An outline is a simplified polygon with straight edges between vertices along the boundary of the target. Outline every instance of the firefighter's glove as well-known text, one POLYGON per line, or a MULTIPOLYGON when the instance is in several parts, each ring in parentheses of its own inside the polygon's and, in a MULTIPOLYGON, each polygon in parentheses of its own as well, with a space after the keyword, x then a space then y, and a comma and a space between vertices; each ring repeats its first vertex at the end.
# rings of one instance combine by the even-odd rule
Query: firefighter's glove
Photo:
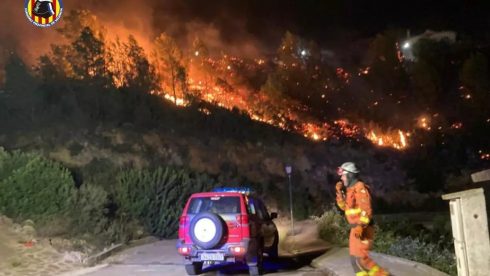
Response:
POLYGON ((338 192, 342 192, 343 187, 344 187, 343 183, 339 181, 339 182, 336 183, 336 191, 338 192))
POLYGON ((362 239, 363 235, 364 228, 360 225, 358 225, 353 228, 354 236, 358 239, 362 239))

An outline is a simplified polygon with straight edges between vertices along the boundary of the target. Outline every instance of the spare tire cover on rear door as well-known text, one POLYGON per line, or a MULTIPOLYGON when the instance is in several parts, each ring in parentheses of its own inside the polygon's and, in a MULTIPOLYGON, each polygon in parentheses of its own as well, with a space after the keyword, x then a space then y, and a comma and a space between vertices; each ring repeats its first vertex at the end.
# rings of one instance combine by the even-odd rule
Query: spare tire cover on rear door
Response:
POLYGON ((192 220, 190 226, 190 236, 193 242, 204 249, 210 249, 216 246, 221 240, 223 236, 224 232, 224 225, 223 221, 219 215, 212 213, 207 212, 203 212, 196 215, 192 220))

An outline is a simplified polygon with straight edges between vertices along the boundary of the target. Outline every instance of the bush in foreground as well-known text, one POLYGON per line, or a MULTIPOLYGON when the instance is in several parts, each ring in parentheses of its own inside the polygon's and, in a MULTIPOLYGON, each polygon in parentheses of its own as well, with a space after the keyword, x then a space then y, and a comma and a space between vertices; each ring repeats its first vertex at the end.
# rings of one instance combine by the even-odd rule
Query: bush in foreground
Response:
POLYGON ((0 211, 8 216, 21 219, 34 219, 39 221, 51 219, 56 216, 65 215, 70 207, 70 200, 75 190, 75 186, 72 178, 70 172, 59 164, 46 159, 38 155, 15 152, 9 154, 0 148, 0 174, 2 177, 0 180, 0 211))

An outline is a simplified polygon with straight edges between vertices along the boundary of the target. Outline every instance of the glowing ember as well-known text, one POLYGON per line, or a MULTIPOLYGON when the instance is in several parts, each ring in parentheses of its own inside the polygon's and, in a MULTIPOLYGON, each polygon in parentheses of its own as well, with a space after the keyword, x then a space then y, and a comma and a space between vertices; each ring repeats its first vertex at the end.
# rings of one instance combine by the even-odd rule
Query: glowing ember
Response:
POLYGON ((212 112, 208 109, 206 108, 199 108, 198 110, 203 113, 207 115, 210 115, 211 113, 212 112))
POLYGON ((456 122, 452 124, 451 127, 453 129, 461 129, 463 126, 464 125, 460 122, 456 122))
POLYGON ((426 117, 422 117, 418 119, 417 127, 418 126, 420 128, 427 130, 431 130, 430 123, 430 119, 429 119, 426 117))
POLYGON ((482 160, 490 160, 490 154, 486 153, 485 154, 481 154, 480 157, 482 160))
POLYGON ((369 67, 364 68, 366 69, 361 69, 358 74, 359 76, 364 75, 370 74, 369 73, 369 72, 371 68, 369 67))
POLYGON ((337 68, 336 69, 336 73, 338 78, 345 82, 345 84, 348 84, 350 80, 350 73, 343 69, 344 68, 339 67, 337 68))

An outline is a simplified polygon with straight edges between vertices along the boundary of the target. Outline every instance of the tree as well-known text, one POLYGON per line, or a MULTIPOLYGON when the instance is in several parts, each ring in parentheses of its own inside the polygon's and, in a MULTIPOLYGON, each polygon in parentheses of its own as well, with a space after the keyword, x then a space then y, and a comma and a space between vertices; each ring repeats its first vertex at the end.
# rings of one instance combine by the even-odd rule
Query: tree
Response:
POLYGON ((283 99, 284 97, 283 92, 285 89, 284 85, 277 73, 272 73, 267 76, 267 81, 262 85, 261 90, 263 92, 270 97, 273 101, 277 101, 283 99))
POLYGON ((451 59, 449 58, 451 53, 451 46, 450 42, 446 40, 436 41, 428 39, 421 39, 413 45, 413 51, 414 55, 417 60, 423 60, 432 66, 437 72, 437 73, 442 75, 445 74, 449 63, 451 59))
MULTIPOLYGON (((77 105, 75 92, 71 87, 71 80, 70 76, 73 76, 73 73, 66 73, 71 70, 71 66, 66 61, 66 59, 55 54, 50 55, 44 55, 39 58, 39 62, 37 66, 37 75, 40 80, 39 90, 43 97, 43 104, 48 108, 55 111, 59 111, 59 113, 52 114, 57 118, 70 118, 76 120, 81 117, 80 110, 77 105), (74 115, 79 115, 76 119, 71 117, 74 115), (61 62, 65 67, 59 66, 61 62)), ((65 49, 65 47, 60 47, 56 46, 52 49, 65 49)))
POLYGON ((283 37, 280 45, 277 51, 277 55, 279 62, 285 66, 293 66, 295 63, 298 67, 300 63, 300 57, 302 49, 300 48, 301 43, 301 39, 297 36, 288 31, 287 31, 283 37))
MULTIPOLYGON (((109 74, 109 70, 107 69, 105 57, 105 46, 103 41, 95 37, 93 32, 90 28, 86 27, 82 31, 79 37, 72 43, 73 53, 68 57, 74 72, 75 78, 82 80, 82 79, 100 82, 105 82, 110 81, 109 74)), ((103 83, 98 83, 101 87, 103 87, 103 83)))
POLYGON ((185 81, 183 72, 185 72, 185 68, 183 65, 183 55, 175 40, 163 32, 155 41, 155 54, 157 58, 157 68, 159 75, 163 80, 165 86, 169 86, 169 87, 173 93, 174 99, 175 104, 177 104, 177 89, 179 89, 179 81, 180 83, 182 95, 186 93, 182 89, 185 87, 181 84, 185 81))
POLYGON ((184 99, 188 98, 187 91, 188 91, 187 76, 186 68, 182 66, 179 66, 177 69, 176 80, 177 78, 179 85, 180 83, 180 88, 182 92, 183 96, 184 99))
POLYGON ((37 118, 36 113, 40 106, 41 98, 36 88, 37 86, 37 81, 22 59, 14 52, 10 54, 5 67, 5 92, 8 104, 7 105, 11 111, 10 115, 16 115, 20 117, 27 117, 30 122, 37 118))
POLYGON ((66 38, 71 41, 75 40, 79 37, 81 32, 86 28, 91 29, 95 37, 100 40, 104 40, 104 33, 106 32, 94 14, 87 10, 73 10, 64 17, 59 26, 56 30, 58 32, 66 38))
POLYGON ((128 87, 136 89, 143 92, 148 93, 156 89, 157 85, 157 80, 155 75, 155 71, 153 67, 149 62, 144 52, 143 48, 139 46, 137 42, 133 36, 129 36, 127 44, 125 53, 127 54, 127 58, 126 62, 129 69, 126 73, 125 71, 126 77, 125 77, 128 87))
POLYGON ((369 46, 366 57, 368 66, 370 67, 369 72, 366 76, 367 79, 371 84, 375 90, 384 90, 392 92, 394 91, 403 90, 406 86, 408 78, 404 69, 402 68, 401 63, 398 57, 398 53, 397 44, 401 36, 399 32, 395 30, 388 30, 383 33, 377 34, 369 46))
POLYGON ((95 37, 91 29, 87 27, 85 27, 78 38, 72 42, 71 47, 67 59, 73 71, 73 83, 77 85, 73 87, 78 91, 76 93, 77 101, 81 109, 85 111, 91 119, 101 119, 107 116, 110 110, 104 107, 106 103, 112 103, 110 96, 106 92, 114 91, 113 78, 108 66, 106 48, 103 41, 95 37))

